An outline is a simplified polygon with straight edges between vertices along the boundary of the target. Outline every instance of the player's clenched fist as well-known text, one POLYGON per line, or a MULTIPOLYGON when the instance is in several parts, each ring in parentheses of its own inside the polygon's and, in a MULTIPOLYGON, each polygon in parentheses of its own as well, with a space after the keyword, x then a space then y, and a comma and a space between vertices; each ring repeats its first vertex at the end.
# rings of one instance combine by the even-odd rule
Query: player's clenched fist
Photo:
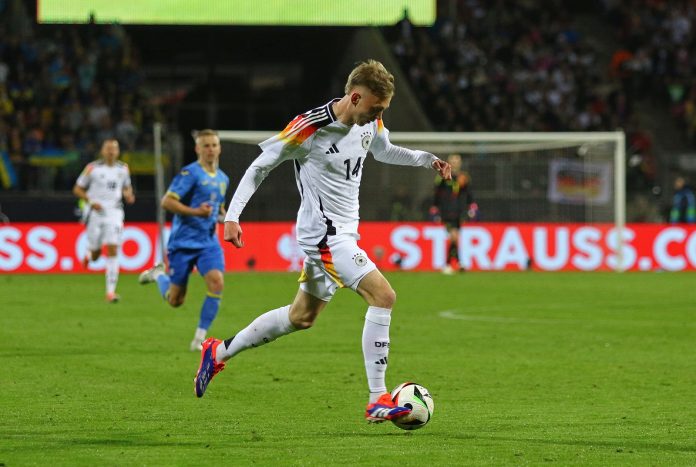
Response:
POLYGON ((204 201, 196 210, 197 216, 206 218, 211 216, 213 208, 212 207, 209 203, 205 202, 204 201))
POLYGON ((243 247, 242 234, 242 230, 240 226, 237 222, 230 221, 226 221, 224 225, 224 240, 232 243, 235 247, 239 248, 243 247))

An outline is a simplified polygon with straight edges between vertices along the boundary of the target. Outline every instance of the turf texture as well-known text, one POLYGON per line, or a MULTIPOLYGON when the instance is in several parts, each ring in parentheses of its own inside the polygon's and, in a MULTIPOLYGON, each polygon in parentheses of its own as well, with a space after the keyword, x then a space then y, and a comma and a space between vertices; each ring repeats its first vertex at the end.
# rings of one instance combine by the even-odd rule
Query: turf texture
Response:
MULTIPOLYGON (((391 328, 388 386, 412 379, 430 390, 436 404, 432 421, 423 429, 407 433, 388 423, 370 426, 362 419, 367 395, 360 339, 366 306, 351 290, 341 290, 312 327, 236 356, 213 381, 203 399, 194 398, 192 381, 200 356, 188 351, 203 297, 202 279, 192 276, 186 304, 177 309, 168 308, 157 294, 155 285, 139 286, 135 275, 120 276, 120 304, 103 303, 103 275, 0 275, 0 465, 431 465, 696 465, 696 275, 688 273, 466 273, 454 276, 420 273, 394 273, 387 276, 398 295, 391 328)), ((227 274, 222 307, 210 333, 226 339, 263 311, 289 303, 297 290, 296 274, 227 274)))

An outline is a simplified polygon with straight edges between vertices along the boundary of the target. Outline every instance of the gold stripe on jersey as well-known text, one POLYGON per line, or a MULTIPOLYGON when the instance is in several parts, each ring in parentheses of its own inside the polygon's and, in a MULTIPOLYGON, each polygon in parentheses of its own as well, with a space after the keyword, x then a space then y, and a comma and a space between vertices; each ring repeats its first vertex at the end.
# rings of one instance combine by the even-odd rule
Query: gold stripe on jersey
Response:
POLYGON ((324 244, 325 245, 320 245, 319 250, 321 256, 321 260, 324 265, 324 268, 334 282, 340 287, 345 287, 336 270, 333 261, 332 255, 328 245, 324 244))

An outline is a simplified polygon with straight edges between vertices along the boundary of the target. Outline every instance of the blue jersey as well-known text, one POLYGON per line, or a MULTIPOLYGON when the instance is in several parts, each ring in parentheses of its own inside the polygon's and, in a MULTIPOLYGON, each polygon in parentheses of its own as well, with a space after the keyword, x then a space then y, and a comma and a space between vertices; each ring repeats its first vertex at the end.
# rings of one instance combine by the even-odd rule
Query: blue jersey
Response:
POLYGON ((212 207, 211 217, 206 218, 191 216, 174 215, 172 228, 168 243, 168 249, 199 249, 219 245, 216 233, 217 218, 220 211, 220 205, 225 202, 225 195, 229 182, 228 176, 218 169, 215 173, 207 172, 197 161, 184 167, 173 180, 167 192, 167 196, 171 196, 190 207, 195 208, 206 202, 212 207))

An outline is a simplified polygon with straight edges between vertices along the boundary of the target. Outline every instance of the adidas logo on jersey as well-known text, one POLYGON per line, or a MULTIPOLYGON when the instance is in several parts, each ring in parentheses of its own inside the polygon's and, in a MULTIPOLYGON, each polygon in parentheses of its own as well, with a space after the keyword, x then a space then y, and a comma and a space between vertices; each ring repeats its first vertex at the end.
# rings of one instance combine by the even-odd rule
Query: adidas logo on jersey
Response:
POLYGON ((335 144, 332 144, 328 151, 325 152, 325 154, 335 154, 339 153, 339 151, 335 144))

